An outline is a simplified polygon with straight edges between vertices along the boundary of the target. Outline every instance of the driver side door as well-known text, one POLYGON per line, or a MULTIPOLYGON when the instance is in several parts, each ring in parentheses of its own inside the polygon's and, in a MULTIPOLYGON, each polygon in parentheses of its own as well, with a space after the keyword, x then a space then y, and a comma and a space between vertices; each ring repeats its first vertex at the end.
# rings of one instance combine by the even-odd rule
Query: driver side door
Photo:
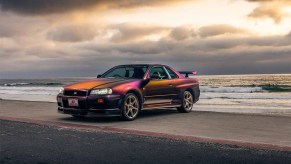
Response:
POLYGON ((163 66, 153 66, 149 72, 149 76, 150 80, 147 85, 143 88, 145 100, 144 104, 146 105, 161 104, 167 105, 168 104, 170 105, 174 97, 176 96, 173 82, 171 79, 163 66))

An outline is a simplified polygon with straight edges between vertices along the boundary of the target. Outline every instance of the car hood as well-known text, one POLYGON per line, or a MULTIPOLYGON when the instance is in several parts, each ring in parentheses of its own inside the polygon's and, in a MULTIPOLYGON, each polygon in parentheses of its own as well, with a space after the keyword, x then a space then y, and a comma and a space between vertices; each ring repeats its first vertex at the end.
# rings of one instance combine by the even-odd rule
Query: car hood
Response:
POLYGON ((130 79, 112 78, 97 78, 99 79, 90 80, 76 83, 69 85, 67 85, 63 88, 73 90, 78 89, 87 90, 95 88, 103 88, 112 87, 120 84, 124 84, 125 83, 140 80, 138 79, 130 79))

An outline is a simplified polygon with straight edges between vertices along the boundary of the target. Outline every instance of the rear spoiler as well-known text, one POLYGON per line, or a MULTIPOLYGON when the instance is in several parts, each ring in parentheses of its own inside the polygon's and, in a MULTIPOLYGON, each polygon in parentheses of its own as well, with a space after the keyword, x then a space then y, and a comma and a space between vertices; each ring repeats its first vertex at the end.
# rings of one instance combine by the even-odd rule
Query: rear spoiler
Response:
POLYGON ((189 78, 189 74, 197 75, 197 71, 192 71, 194 72, 190 71, 179 71, 179 73, 185 75, 183 76, 187 78, 188 76, 189 78))

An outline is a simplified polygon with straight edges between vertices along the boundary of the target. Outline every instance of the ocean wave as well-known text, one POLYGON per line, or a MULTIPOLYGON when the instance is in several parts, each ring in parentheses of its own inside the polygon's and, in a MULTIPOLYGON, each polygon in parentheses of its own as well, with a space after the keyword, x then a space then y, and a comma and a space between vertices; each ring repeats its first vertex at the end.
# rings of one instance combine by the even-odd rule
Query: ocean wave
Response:
POLYGON ((202 92, 200 96, 200 99, 214 99, 218 98, 219 99, 230 99, 228 100, 235 99, 271 99, 279 99, 290 100, 291 98, 291 94, 287 93, 271 93, 267 92, 255 93, 224 93, 206 92, 202 92))
POLYGON ((270 85, 264 85, 266 86, 261 86, 263 90, 265 90, 271 92, 291 92, 291 87, 289 86, 284 86, 270 85))
POLYGON ((1 85, 9 87, 10 86, 61 86, 65 84, 61 83, 54 82, 44 83, 28 83, 22 82, 24 83, 20 82, 22 83, 6 83, 1 85))
POLYGON ((263 87, 215 87, 201 86, 200 89, 201 92, 208 92, 225 93, 249 93, 260 92, 264 92, 266 91, 261 88, 263 87))
POLYGON ((40 86, 21 86, 23 87, 15 86, 8 86, 10 87, 4 86, 0 86, 0 94, 20 95, 57 95, 61 87, 57 87, 47 86, 48 87, 40 86))
POLYGON ((242 86, 230 87, 218 87, 200 86, 201 93, 202 92, 208 92, 225 93, 248 93, 265 92, 291 92, 291 87, 289 86, 285 86, 267 85, 260 85, 262 86, 249 87, 251 86, 246 87, 242 86))
POLYGON ((28 85, 31 83, 7 83, 3 84, 3 86, 19 86, 28 85))

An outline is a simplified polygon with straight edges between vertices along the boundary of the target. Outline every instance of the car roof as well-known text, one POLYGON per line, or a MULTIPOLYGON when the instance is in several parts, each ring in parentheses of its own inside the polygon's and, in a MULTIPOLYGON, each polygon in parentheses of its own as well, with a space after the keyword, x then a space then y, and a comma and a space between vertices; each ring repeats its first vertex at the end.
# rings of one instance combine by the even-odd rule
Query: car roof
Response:
POLYGON ((120 66, 166 66, 168 65, 160 64, 125 64, 121 65, 117 65, 120 66))
POLYGON ((125 66, 146 66, 150 67, 155 66, 165 66, 169 68, 176 73, 179 77, 180 78, 184 77, 178 72, 178 71, 167 65, 161 64, 125 64, 121 65, 118 65, 114 67, 125 66))

